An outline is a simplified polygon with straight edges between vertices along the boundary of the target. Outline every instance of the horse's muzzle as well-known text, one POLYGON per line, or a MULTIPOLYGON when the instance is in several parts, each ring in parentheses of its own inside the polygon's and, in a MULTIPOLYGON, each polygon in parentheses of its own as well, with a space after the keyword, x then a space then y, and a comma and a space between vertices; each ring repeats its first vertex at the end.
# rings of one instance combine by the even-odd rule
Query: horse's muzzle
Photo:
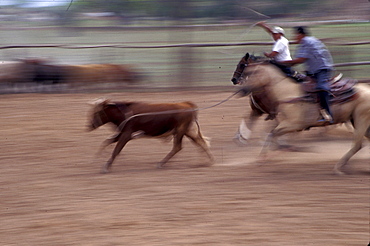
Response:
POLYGON ((238 80, 236 78, 232 78, 231 80, 234 85, 238 84, 238 80))

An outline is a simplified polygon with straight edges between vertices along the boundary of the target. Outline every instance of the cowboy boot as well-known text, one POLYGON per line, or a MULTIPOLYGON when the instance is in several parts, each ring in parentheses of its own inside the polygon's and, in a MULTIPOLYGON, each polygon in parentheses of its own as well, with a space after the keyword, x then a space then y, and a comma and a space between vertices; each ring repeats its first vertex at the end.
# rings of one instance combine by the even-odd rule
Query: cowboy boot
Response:
POLYGON ((327 112, 328 111, 324 109, 320 109, 320 113, 322 117, 322 119, 318 120, 318 123, 325 123, 332 124, 334 122, 332 116, 327 112))

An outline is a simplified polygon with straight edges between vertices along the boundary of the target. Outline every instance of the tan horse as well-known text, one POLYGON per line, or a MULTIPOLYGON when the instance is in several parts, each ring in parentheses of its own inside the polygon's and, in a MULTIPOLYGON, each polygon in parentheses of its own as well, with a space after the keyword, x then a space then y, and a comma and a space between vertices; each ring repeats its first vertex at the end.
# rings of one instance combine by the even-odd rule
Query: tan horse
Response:
MULTIPOLYGON (((268 64, 253 64, 245 68, 238 82, 245 85, 243 92, 246 94, 259 90, 267 91, 273 95, 273 97, 277 99, 279 104, 277 118, 278 124, 271 132, 261 152, 262 156, 266 154, 270 143, 280 136, 292 132, 300 131, 312 127, 320 126, 316 121, 321 117, 318 104, 297 100, 305 94, 301 85, 296 83, 290 78, 286 76, 275 66, 268 64)), ((344 123, 350 120, 353 124, 354 128, 354 139, 352 148, 344 155, 334 167, 334 171, 338 174, 343 174, 342 168, 348 163, 349 159, 361 149, 364 136, 370 140, 370 86, 363 84, 356 84, 353 89, 357 92, 354 99, 350 101, 338 104, 332 104, 331 107, 334 118, 334 124, 344 123)))

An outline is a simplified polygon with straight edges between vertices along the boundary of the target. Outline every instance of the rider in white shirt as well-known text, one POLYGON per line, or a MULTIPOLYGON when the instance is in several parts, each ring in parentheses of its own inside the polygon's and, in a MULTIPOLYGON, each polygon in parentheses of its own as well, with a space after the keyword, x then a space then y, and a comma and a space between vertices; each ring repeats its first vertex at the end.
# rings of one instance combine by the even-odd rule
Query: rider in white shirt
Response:
POLYGON ((282 65, 279 62, 292 60, 290 53, 289 46, 289 40, 285 37, 285 33, 283 28, 276 26, 272 28, 271 28, 262 21, 263 22, 258 22, 256 25, 261 27, 265 29, 272 37, 275 42, 271 52, 269 53, 265 52, 264 55, 269 58, 271 58, 278 63, 273 63, 276 65, 281 69, 288 75, 292 75, 292 72, 290 68, 282 65))
POLYGON ((280 37, 280 38, 276 40, 271 53, 267 55, 270 57, 273 57, 275 60, 279 62, 282 61, 292 60, 289 49, 289 42, 285 37, 283 34, 283 29, 279 27, 275 27, 273 30, 273 36, 276 36, 277 33, 280 37))

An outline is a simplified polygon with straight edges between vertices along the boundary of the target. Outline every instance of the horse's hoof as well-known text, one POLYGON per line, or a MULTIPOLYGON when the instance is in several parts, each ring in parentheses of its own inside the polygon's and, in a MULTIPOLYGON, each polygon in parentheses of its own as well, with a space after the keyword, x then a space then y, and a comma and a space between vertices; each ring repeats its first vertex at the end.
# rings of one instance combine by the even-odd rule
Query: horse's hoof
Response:
POLYGON ((267 160, 267 155, 261 155, 263 156, 258 156, 255 162, 257 166, 260 166, 266 164, 267 160))
POLYGON ((101 174, 105 174, 109 173, 109 170, 106 168, 102 168, 100 172, 101 174))
POLYGON ((233 138, 233 142, 239 146, 246 146, 248 145, 248 141, 244 138, 239 135, 240 136, 237 136, 233 138))
POLYGON ((213 166, 215 162, 212 160, 206 162, 202 165, 200 166, 209 167, 213 166))
POLYGON ((335 175, 340 175, 340 176, 344 175, 348 175, 346 173, 338 169, 335 169, 333 170, 335 175))

